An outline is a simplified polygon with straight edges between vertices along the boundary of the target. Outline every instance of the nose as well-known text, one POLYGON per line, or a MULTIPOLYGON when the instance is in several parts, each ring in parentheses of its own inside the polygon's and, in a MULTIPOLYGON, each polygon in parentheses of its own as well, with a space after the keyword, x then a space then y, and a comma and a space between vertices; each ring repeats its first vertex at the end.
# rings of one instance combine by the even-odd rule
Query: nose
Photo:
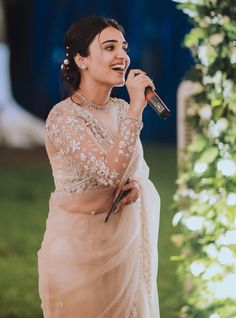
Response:
POLYGON ((117 52, 117 57, 120 58, 124 59, 128 59, 128 56, 124 49, 122 48, 123 49, 119 49, 117 52))

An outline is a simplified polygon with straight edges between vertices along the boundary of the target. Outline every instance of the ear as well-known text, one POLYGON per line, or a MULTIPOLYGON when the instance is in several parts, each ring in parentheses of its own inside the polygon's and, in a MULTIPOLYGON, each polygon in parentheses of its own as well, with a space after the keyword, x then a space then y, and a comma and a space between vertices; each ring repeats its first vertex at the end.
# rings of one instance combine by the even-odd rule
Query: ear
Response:
POLYGON ((87 61, 86 57, 82 57, 79 53, 77 53, 74 58, 74 60, 76 64, 79 68, 80 69, 87 69, 87 61))

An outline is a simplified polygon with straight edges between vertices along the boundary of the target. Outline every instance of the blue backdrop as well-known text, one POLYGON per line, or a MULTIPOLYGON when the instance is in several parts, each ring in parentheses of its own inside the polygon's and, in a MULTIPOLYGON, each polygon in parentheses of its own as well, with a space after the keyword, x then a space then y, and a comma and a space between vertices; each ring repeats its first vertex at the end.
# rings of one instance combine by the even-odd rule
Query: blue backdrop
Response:
MULTIPOLYGON (((190 68, 192 61, 189 51, 181 46, 185 34, 189 31, 190 27, 185 15, 177 9, 175 3, 169 0, 150 1, 138 0, 122 0, 115 2, 103 0, 96 1, 92 0, 83 1, 69 0, 5 0, 7 16, 8 36, 11 52, 11 72, 14 94, 18 102, 27 109, 41 118, 45 118, 53 105, 63 97, 60 87, 59 72, 61 61, 64 57, 63 41, 64 33, 68 26, 77 19, 89 15, 101 15, 115 18, 125 27, 127 39, 129 43, 129 52, 131 59, 131 68, 143 68, 154 81, 157 88, 158 93, 172 111, 172 116, 165 121, 159 118, 150 107, 145 108, 144 121, 143 139, 166 141, 175 141, 176 135, 176 93, 177 87, 186 70, 190 68)), ((114 89, 114 96, 122 97, 128 99, 127 93, 125 88, 114 89)))

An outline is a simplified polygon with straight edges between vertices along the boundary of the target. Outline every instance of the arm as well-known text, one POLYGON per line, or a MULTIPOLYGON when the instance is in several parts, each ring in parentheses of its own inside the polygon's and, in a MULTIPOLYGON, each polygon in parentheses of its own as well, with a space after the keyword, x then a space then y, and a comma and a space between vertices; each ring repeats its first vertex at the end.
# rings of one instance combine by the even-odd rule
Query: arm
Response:
POLYGON ((66 156, 70 158, 84 170, 97 180, 100 184, 114 186, 119 185, 130 161, 132 157, 142 125, 141 120, 127 114, 121 125, 120 132, 109 152, 105 152, 95 138, 95 137, 85 122, 79 115, 77 106, 68 108, 57 106, 50 112, 47 120, 46 127, 47 135, 52 144, 66 156))

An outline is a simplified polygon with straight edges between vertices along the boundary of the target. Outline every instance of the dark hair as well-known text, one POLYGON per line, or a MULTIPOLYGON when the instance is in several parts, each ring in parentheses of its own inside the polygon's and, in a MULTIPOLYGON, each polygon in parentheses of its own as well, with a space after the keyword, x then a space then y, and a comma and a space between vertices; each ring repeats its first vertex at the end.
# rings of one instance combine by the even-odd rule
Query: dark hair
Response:
POLYGON ((89 47, 94 38, 104 29, 108 27, 113 27, 119 30, 124 35, 124 30, 122 26, 118 24, 116 20, 108 18, 97 16, 90 16, 92 17, 87 17, 80 20, 71 25, 66 33, 64 42, 66 53, 66 58, 63 63, 61 68, 61 72, 66 83, 69 84, 71 90, 76 91, 79 87, 81 79, 81 75, 79 69, 74 60, 74 56, 78 53, 83 57, 87 57, 89 54, 89 47))

